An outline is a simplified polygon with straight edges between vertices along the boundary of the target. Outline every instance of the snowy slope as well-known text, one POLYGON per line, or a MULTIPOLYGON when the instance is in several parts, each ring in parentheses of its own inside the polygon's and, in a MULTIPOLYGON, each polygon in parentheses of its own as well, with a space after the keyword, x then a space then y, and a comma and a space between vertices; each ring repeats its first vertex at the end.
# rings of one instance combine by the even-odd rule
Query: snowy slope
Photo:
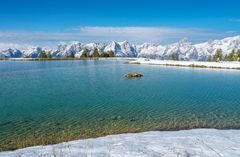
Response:
POLYGON ((160 131, 140 133, 129 134, 113 135, 100 138, 73 141, 54 145, 44 146, 39 146, 31 147, 10 152, 0 152, 0 157, 41 157, 61 156, 68 157, 137 157, 194 157, 217 157, 221 156, 228 157, 236 157, 240 156, 240 130, 226 130, 204 129, 193 129, 195 130, 173 131, 160 131))
POLYGON ((223 55, 225 55, 229 53, 233 50, 238 51, 236 50, 240 49, 240 36, 234 36, 236 37, 232 37, 226 38, 222 40, 217 40, 209 41, 204 43, 198 44, 195 45, 196 48, 199 53, 199 54, 206 55, 213 55, 216 50, 218 49, 222 49, 223 53, 223 55))
POLYGON ((9 48, 10 49, 6 49, 0 50, 0 58, 9 58, 10 55, 12 58, 18 58, 22 56, 23 55, 21 51, 17 49, 13 49, 9 48))
POLYGON ((22 57, 24 57, 37 58, 39 55, 43 50, 41 47, 31 47, 27 48, 27 49, 22 51, 22 57))
POLYGON ((188 39, 185 38, 181 40, 177 43, 166 46, 166 48, 164 52, 164 56, 166 57, 172 54, 177 54, 179 57, 180 58, 184 60, 188 60, 188 59, 190 60, 195 59, 197 60, 198 58, 197 51, 196 49, 188 39))
POLYGON ((119 53, 115 55, 117 56, 121 56, 120 57, 122 56, 127 57, 137 57, 137 53, 134 47, 133 48, 133 44, 132 46, 129 42, 126 41, 121 42, 119 43, 120 47, 120 55, 119 53))

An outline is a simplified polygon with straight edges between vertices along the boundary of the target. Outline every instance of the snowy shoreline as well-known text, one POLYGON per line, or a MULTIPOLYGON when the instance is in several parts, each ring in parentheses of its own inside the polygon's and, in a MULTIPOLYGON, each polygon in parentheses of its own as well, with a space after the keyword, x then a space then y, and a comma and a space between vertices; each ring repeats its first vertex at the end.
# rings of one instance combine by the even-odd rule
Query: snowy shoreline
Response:
POLYGON ((57 156, 71 157, 75 156, 80 157, 87 157, 85 156, 94 157, 145 157, 166 156, 191 157, 193 156, 210 157, 226 156, 231 157, 240 156, 240 130, 227 130, 205 129, 192 129, 194 130, 171 131, 155 131, 139 133, 132 133, 116 135, 112 135, 104 137, 93 139, 89 139, 72 141, 58 144, 54 145, 42 146, 37 146, 16 150, 17 151, 0 152, 0 157, 20 157, 37 156, 46 157, 57 156))
POLYGON ((236 69, 240 70, 240 62, 210 62, 192 61, 180 61, 164 60, 160 60, 150 59, 140 58, 134 61, 131 61, 128 63, 133 64, 144 64, 155 65, 172 66, 177 66, 192 67, 209 68, 214 68, 231 69, 236 69))

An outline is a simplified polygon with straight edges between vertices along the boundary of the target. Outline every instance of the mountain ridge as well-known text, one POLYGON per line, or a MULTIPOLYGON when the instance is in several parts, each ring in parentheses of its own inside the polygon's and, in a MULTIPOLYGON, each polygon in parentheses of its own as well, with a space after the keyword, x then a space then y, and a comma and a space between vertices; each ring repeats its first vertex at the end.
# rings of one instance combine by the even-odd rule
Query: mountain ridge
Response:
POLYGON ((202 60, 200 61, 206 60, 214 55, 217 49, 222 49, 223 55, 228 55, 233 50, 237 51, 240 47, 240 35, 237 36, 229 37, 219 40, 209 40, 209 41, 197 44, 193 44, 186 38, 181 39, 180 41, 172 44, 164 45, 153 43, 145 43, 138 45, 131 44, 127 41, 119 42, 113 41, 109 43, 90 43, 84 44, 80 42, 61 43, 55 48, 50 49, 50 48, 39 47, 39 46, 34 47, 30 47, 22 50, 14 48, 2 49, 0 47, 0 58, 18 58, 22 57, 37 58, 42 52, 49 53, 55 58, 64 58, 68 56, 73 53, 76 57, 80 57, 86 48, 91 55, 96 47, 99 51, 99 53, 108 53, 111 51, 113 51, 117 57, 138 57, 160 59, 168 59, 169 56, 175 54, 182 60, 202 60))

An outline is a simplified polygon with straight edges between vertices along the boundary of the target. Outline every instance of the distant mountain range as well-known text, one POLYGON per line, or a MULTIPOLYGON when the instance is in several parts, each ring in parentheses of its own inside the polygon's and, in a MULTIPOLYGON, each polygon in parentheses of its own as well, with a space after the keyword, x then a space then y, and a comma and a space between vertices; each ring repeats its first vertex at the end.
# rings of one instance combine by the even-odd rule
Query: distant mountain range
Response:
POLYGON ((206 60, 210 57, 214 55, 217 49, 222 49, 223 55, 229 54, 233 50, 237 51, 240 47, 240 36, 233 36, 235 37, 230 37, 220 40, 213 40, 206 42, 198 44, 192 44, 189 40, 185 38, 180 40, 179 42, 167 45, 163 45, 152 43, 146 43, 139 45, 133 45, 126 41, 121 42, 117 42, 113 41, 107 44, 93 43, 84 44, 79 42, 71 42, 67 44, 60 44, 54 49, 39 47, 30 47, 23 50, 11 48, 5 49, 0 49, 0 58, 17 58, 24 57, 37 58, 43 52, 47 53, 51 53, 54 58, 63 58, 68 56, 73 53, 76 57, 80 57, 86 48, 91 55, 96 47, 99 51, 99 53, 108 53, 111 51, 113 51, 117 57, 142 57, 160 59, 168 59, 169 55, 176 54, 182 60, 206 60))

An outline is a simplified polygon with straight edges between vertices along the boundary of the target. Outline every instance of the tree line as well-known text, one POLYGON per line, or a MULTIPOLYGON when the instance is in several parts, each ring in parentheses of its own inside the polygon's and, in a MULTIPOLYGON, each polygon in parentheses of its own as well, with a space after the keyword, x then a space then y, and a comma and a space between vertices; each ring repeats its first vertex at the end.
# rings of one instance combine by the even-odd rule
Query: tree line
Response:
MULTIPOLYGON (((208 57, 208 61, 216 62, 217 61, 240 61, 240 49, 236 50, 238 51, 232 50, 232 52, 227 55, 223 56, 223 54, 222 49, 217 49, 217 50, 213 56, 208 57)), ((96 48, 95 47, 92 54, 90 53, 91 51, 86 48, 85 48, 82 53, 80 57, 80 59, 94 58, 105 57, 115 57, 115 53, 112 50, 107 52, 100 51, 96 48)), ((41 52, 38 58, 52 58, 52 54, 50 52, 46 53, 47 52, 41 52)), ((176 53, 174 53, 168 56, 168 60, 180 60, 179 55, 176 53)), ((67 58, 75 58, 75 55, 72 51, 67 58)))
MULTIPOLYGON (((92 54, 90 54, 91 51, 86 48, 85 48, 82 53, 80 57, 80 59, 94 58, 105 57, 115 57, 115 53, 112 50, 107 52, 100 51, 96 48, 95 47, 92 54)), ((39 58, 52 58, 52 56, 50 52, 46 53, 47 52, 41 52, 38 57, 39 58)), ((72 51, 67 58, 75 58, 75 55, 72 51)))
POLYGON ((240 61, 240 49, 236 50, 238 51, 232 50, 232 52, 227 55, 223 56, 222 49, 217 49, 217 50, 214 55, 208 58, 208 61, 240 61))
POLYGON ((41 52, 38 57, 39 58, 52 58, 52 54, 50 52, 46 53, 47 52, 41 52))
POLYGON ((112 50, 107 52, 100 51, 96 48, 95 47, 92 54, 91 55, 89 50, 85 48, 83 51, 81 56, 79 57, 83 59, 86 58, 92 58, 107 57, 115 57, 115 54, 112 50))
MULTIPOLYGON (((236 50, 238 51, 232 50, 232 52, 227 55, 223 56, 223 54, 222 49, 217 49, 214 55, 207 58, 209 59, 207 61, 213 62, 222 61, 240 61, 240 49, 236 50)), ((168 56, 168 60, 180 60, 182 59, 178 57, 180 56, 176 53, 174 53, 168 56)))

